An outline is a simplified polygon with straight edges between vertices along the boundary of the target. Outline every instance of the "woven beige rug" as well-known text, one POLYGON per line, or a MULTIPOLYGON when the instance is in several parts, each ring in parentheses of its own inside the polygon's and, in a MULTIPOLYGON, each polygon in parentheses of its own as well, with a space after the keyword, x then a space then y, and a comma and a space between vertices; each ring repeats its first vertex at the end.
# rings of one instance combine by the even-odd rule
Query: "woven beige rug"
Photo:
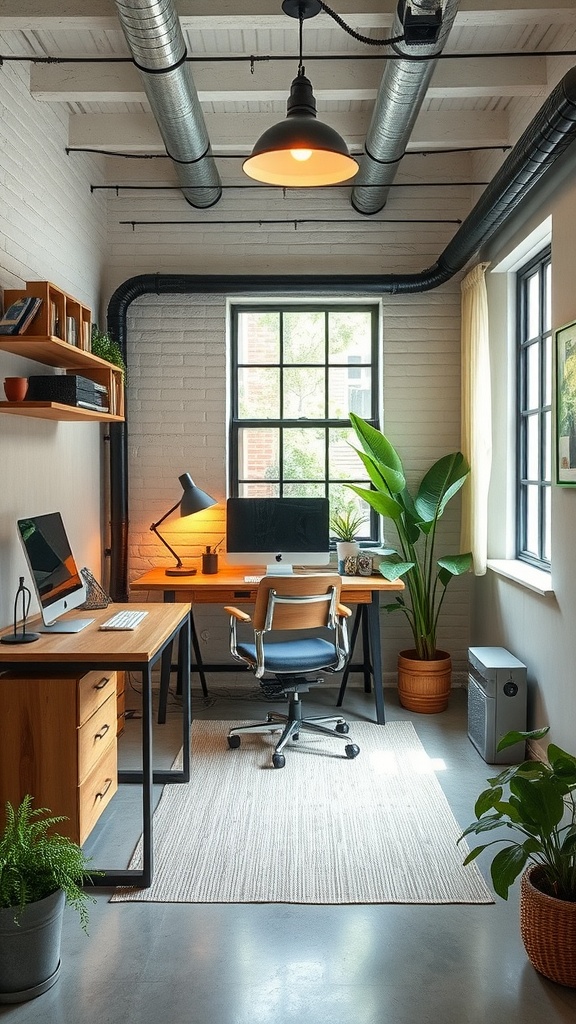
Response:
MULTIPOLYGON (((240 749, 229 750, 226 736, 231 723, 222 721, 195 721, 192 734, 192 781, 188 784, 166 786, 154 817, 155 874, 151 888, 118 890, 112 901, 340 904, 397 903, 490 903, 495 902, 475 863, 463 868, 464 848, 455 844, 460 831, 426 754, 411 723, 351 723, 351 735, 362 751, 355 760, 345 759, 343 742, 304 735, 286 751, 286 768, 274 770, 270 765, 272 736, 243 736, 240 749)), ((140 843, 129 867, 140 868, 140 843)))

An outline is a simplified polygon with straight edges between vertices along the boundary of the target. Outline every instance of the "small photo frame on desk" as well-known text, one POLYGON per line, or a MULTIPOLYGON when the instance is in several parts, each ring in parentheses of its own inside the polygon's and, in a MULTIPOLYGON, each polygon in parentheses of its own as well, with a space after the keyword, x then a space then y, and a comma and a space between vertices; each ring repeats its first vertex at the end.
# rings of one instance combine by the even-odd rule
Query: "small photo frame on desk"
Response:
POLYGON ((556 484, 562 486, 576 486, 576 320, 563 326, 555 332, 555 408, 556 412, 555 433, 555 450, 556 484))

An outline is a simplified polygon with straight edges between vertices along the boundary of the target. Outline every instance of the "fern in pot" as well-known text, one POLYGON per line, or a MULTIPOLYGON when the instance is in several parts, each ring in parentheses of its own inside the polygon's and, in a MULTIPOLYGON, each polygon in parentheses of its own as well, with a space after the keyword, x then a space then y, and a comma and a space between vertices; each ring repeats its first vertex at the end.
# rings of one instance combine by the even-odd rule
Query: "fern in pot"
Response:
POLYGON ((22 1002, 41 994, 57 981, 60 970, 60 947, 63 911, 66 903, 78 912, 82 928, 86 931, 88 922, 88 903, 94 901, 82 887, 90 882, 89 862, 78 844, 54 832, 54 827, 65 818, 51 815, 47 809, 32 809, 32 796, 27 795, 16 809, 9 801, 5 806, 5 825, 0 834, 0 1004, 22 1002))
POLYGON ((448 653, 437 648, 437 631, 447 588, 452 579, 469 571, 472 565, 471 553, 436 556, 437 526, 448 503, 462 487, 470 472, 470 467, 460 451, 442 457, 427 470, 413 495, 409 492, 403 462, 388 437, 357 415, 351 412, 350 419, 361 446, 356 450, 366 469, 374 489, 347 485, 395 528, 398 546, 380 562, 379 571, 389 581, 403 580, 406 590, 398 595, 394 603, 383 606, 388 613, 402 612, 407 618, 413 636, 413 648, 400 652, 398 663, 398 681, 400 702, 409 710, 430 713, 446 710, 451 686, 451 659, 448 653))

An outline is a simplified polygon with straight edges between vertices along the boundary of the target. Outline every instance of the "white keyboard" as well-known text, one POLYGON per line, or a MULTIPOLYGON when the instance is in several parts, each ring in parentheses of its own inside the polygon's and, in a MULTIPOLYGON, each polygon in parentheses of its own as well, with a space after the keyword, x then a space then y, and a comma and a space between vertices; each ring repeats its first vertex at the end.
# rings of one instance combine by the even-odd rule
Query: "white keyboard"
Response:
POLYGON ((244 582, 249 583, 258 583, 262 580, 263 576, 259 575, 245 575, 244 578, 244 582))
POLYGON ((148 613, 146 610, 124 610, 114 614, 112 617, 102 623, 99 627, 100 630, 134 630, 142 620, 148 613))

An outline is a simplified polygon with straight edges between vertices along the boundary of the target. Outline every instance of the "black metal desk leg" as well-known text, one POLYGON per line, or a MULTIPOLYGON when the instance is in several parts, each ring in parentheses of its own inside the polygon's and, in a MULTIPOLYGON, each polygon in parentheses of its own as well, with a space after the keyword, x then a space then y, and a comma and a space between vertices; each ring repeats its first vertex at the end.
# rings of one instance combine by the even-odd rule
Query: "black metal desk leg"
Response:
POLYGON ((349 645, 349 657, 343 674, 336 706, 340 707, 342 704, 352 666, 352 662, 360 623, 362 616, 362 606, 358 605, 356 609, 349 645))
POLYGON ((191 624, 192 646, 193 646, 195 661, 195 667, 198 672, 204 697, 208 696, 207 686, 197 632, 194 619, 193 608, 190 614, 191 624))
POLYGON ((368 630, 370 646, 370 656, 372 668, 377 724, 385 724, 385 717, 381 647, 379 601, 379 592, 374 590, 371 602, 365 606, 368 619, 368 630))
POLYGON ((183 732, 183 750, 182 781, 186 782, 190 781, 190 739, 191 717, 190 652, 190 622, 189 618, 180 631, 178 643, 178 672, 182 682, 183 708, 182 718, 183 732))
POLYGON ((142 887, 149 887, 152 881, 153 873, 152 817, 153 811, 153 749, 152 708, 152 682, 150 664, 142 670, 142 698, 143 702, 142 725, 143 734, 142 739, 142 790, 143 812, 143 858, 142 887))

